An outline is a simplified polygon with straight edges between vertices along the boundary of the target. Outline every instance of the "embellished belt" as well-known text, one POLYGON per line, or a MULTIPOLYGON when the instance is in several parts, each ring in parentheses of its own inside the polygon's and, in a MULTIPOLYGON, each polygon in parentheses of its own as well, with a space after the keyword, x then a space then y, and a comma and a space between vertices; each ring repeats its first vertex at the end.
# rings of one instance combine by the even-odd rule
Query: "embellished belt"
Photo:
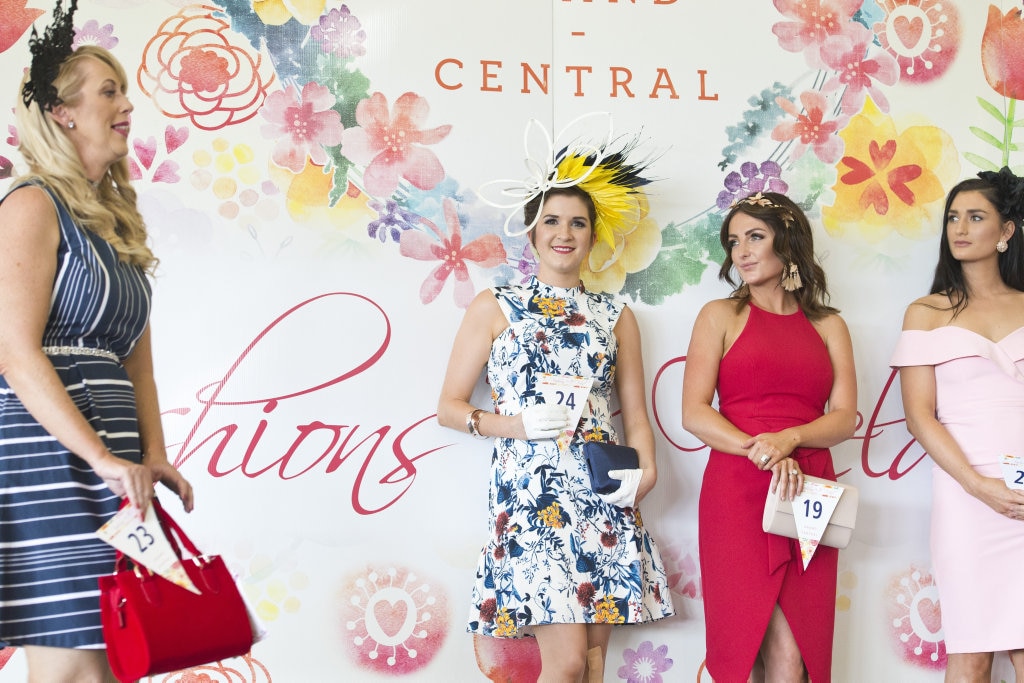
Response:
POLYGON ((117 362, 121 362, 119 356, 114 352, 102 349, 88 347, 70 346, 46 346, 41 349, 46 355, 83 355, 100 357, 117 362))

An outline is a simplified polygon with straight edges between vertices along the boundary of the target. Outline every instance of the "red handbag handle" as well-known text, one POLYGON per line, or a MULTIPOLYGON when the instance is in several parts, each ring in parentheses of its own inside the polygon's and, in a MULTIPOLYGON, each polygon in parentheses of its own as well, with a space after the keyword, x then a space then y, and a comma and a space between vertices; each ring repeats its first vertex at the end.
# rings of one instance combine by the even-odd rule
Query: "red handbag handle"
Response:
MULTIPOLYGON (((158 499, 154 496, 151 501, 158 521, 175 554, 179 560, 183 560, 181 548, 179 547, 178 540, 194 559, 203 555, 181 528, 163 508, 158 499)), ((127 569, 127 562, 130 558, 118 549, 115 566, 115 572, 127 569)), ((121 509, 129 505, 129 501, 126 497, 121 504, 121 509)))

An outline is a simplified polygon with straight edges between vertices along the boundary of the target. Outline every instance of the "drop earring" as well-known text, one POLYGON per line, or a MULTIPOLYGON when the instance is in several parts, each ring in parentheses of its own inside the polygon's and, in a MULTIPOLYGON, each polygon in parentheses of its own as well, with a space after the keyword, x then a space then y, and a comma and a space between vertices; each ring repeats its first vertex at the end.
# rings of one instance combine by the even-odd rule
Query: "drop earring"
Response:
POLYGON ((996 243, 996 248, 997 252, 1002 253, 1006 252, 1008 248, 1008 244, 1005 240, 1001 239, 996 243))
POLYGON ((792 292, 802 288, 802 282, 797 265, 794 263, 789 263, 788 272, 782 277, 782 286, 785 291, 792 292))

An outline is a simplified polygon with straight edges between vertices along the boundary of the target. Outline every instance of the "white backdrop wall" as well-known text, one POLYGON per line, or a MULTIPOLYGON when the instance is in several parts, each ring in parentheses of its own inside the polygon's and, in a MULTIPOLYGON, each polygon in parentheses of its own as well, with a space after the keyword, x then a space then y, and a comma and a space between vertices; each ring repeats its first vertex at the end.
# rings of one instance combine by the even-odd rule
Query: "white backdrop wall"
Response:
MULTIPOLYGON (((707 451, 679 424, 682 374, 692 321, 703 302, 729 293, 717 279, 721 207, 765 181, 807 206, 834 299, 852 330, 858 367, 860 423, 855 438, 833 450, 842 480, 860 487, 862 510, 853 544, 840 555, 834 674, 839 681, 940 681, 945 651, 928 550, 931 463, 905 431, 898 387, 887 365, 907 302, 927 292, 936 256, 944 191, 962 177, 1020 160, 1014 147, 1013 106, 985 77, 1000 64, 999 31, 985 25, 1008 14, 1016 3, 945 0, 704 1, 684 0, 224 0, 197 6, 171 0, 80 0, 77 40, 107 45, 127 67, 134 110, 130 159, 160 265, 155 284, 154 347, 170 454, 196 487, 197 509, 187 517, 163 495, 202 548, 225 555, 270 630, 251 656, 153 680, 259 681, 534 680, 538 661, 533 641, 476 641, 464 632, 475 562, 486 531, 487 444, 439 427, 432 417, 451 341, 463 311, 452 274, 437 293, 432 273, 441 262, 403 256, 400 234, 420 230, 463 259, 474 291, 530 272, 526 238, 503 235, 504 213, 481 202, 475 190, 485 181, 523 176, 523 130, 532 117, 554 132, 587 112, 610 112, 617 133, 641 133, 655 173, 647 228, 627 237, 622 257, 590 282, 626 296, 640 319, 659 457, 659 482, 643 509, 669 566, 678 615, 653 626, 617 628, 609 651, 607 681, 706 680, 697 536, 697 498, 707 451), (375 155, 398 104, 407 115, 395 124, 412 144, 410 157, 375 155), (486 235, 500 236, 505 265, 481 268, 468 244, 486 235), (791 124, 816 112, 823 118, 821 136, 802 145, 791 124), (305 142, 285 131, 301 98, 312 132, 305 142), (809 13, 818 6, 834 23, 816 29, 809 13), (444 205, 456 208, 457 226, 445 221, 444 205)), ((0 90, 12 105, 27 58, 27 29, 49 20, 48 2, 0 2, 0 90)), ((0 139, 0 175, 22 171, 12 114, 6 140, 0 139)), ((21 653, 0 650, 1 679, 24 679, 21 653)), ((476 404, 486 406, 488 393, 481 379, 476 404)))

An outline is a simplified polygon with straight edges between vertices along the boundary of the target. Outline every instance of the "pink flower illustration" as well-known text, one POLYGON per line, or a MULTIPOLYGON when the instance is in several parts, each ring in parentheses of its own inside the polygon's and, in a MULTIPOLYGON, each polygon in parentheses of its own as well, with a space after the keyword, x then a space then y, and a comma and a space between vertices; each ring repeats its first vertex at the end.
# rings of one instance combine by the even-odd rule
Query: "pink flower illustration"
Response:
POLYGON ((430 303, 437 297, 449 276, 454 273, 455 281, 454 299, 460 308, 467 308, 476 291, 470 278, 466 261, 471 261, 485 268, 495 267, 506 260, 505 249, 497 235, 486 234, 464 245, 462 241, 461 228, 454 200, 445 197, 443 204, 445 219, 451 235, 445 235, 433 224, 423 219, 439 238, 439 242, 432 239, 424 232, 409 230, 401 234, 400 253, 404 256, 423 261, 441 260, 440 264, 430 274, 421 287, 420 296, 422 303, 430 303))
POLYGON ((828 37, 843 33, 851 23, 852 17, 862 4, 861 0, 774 0, 775 8, 786 17, 795 20, 779 22, 773 25, 772 31, 779 39, 780 46, 785 50, 792 52, 804 51, 812 65, 817 65, 817 51, 828 37))
POLYGON ((793 103, 781 97, 776 99, 776 103, 787 113, 794 117, 796 121, 784 121, 775 127, 771 135, 772 139, 778 141, 796 140, 791 152, 791 158, 795 160, 802 156, 808 147, 812 147, 815 154, 825 164, 834 164, 840 157, 843 150, 843 141, 835 133, 846 124, 846 117, 826 121, 826 114, 830 108, 828 100, 821 92, 814 90, 804 91, 800 96, 803 112, 793 103))
POLYGON ((866 95, 870 94, 875 103, 882 112, 888 112, 888 101, 875 83, 893 85, 899 79, 899 65, 888 52, 877 52, 875 57, 865 57, 873 42, 873 33, 863 25, 854 23, 847 33, 829 37, 821 47, 821 57, 827 66, 838 72, 822 86, 827 93, 845 87, 842 96, 842 111, 848 115, 856 114, 863 106, 866 95))
POLYGON ((382 93, 377 92, 360 102, 356 108, 356 120, 359 126, 346 129, 342 136, 342 152, 349 160, 366 167, 363 176, 366 191, 373 196, 390 196, 396 190, 401 179, 405 179, 421 190, 430 190, 445 177, 445 172, 437 156, 420 145, 434 144, 445 138, 451 130, 450 124, 428 129, 419 127, 426 119, 429 109, 426 99, 410 92, 401 95, 395 103, 393 115, 389 110, 387 99, 382 93))
POLYGON ((335 146, 341 142, 343 130, 340 114, 331 108, 335 103, 335 98, 327 88, 314 82, 304 84, 300 96, 295 85, 291 84, 283 91, 277 91, 269 94, 261 110, 261 115, 270 123, 263 126, 262 131, 265 137, 278 140, 271 155, 273 163, 299 174, 306 165, 307 155, 314 164, 324 166, 329 158, 323 147, 335 146))

